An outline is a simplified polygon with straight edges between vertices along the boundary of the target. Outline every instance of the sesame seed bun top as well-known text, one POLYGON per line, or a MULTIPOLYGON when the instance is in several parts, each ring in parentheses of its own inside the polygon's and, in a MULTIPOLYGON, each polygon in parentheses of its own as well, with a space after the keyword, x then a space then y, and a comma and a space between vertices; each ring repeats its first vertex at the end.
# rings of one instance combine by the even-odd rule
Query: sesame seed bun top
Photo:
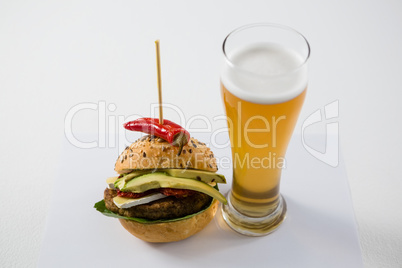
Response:
POLYGON ((188 144, 184 146, 180 155, 177 155, 179 151, 179 147, 174 146, 162 139, 154 136, 146 135, 125 148, 118 158, 115 165, 115 171, 120 174, 128 173, 134 170, 155 169, 178 168, 185 168, 202 170, 214 172, 218 171, 216 160, 212 151, 203 143, 193 138, 191 138, 188 144))

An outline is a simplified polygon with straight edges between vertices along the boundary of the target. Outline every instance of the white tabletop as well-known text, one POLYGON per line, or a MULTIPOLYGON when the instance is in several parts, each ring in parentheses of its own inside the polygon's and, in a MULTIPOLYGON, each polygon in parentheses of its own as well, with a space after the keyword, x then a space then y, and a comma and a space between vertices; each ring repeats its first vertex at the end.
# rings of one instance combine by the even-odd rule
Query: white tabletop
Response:
MULTIPOLYGON (((164 103, 173 105, 165 110, 166 118, 176 120, 181 116, 173 108, 178 105, 186 118, 199 118, 190 127, 207 127, 200 124, 207 117, 215 129, 224 125, 222 104, 219 91, 219 75, 222 41, 231 30, 242 25, 255 22, 274 22, 294 27, 306 36, 312 48, 308 94, 295 132, 301 132, 303 123, 315 112, 338 100, 339 116, 310 126, 308 132, 324 133, 328 123, 338 124, 340 145, 344 157, 358 228, 363 260, 366 267, 399 267, 402 262, 402 215, 399 211, 402 204, 400 170, 402 143, 400 138, 401 126, 398 117, 402 111, 399 102, 401 97, 402 27, 402 3, 397 1, 335 1, 328 3, 321 1, 193 1, 1 1, 0 6, 0 122, 2 129, 0 142, 2 187, 0 187, 1 214, 0 221, 0 267, 36 266, 42 246, 46 222, 54 187, 54 178, 60 165, 62 143, 66 139, 65 118, 75 133, 94 133, 106 131, 121 131, 116 127, 130 115, 150 116, 157 111, 151 111, 150 104, 157 101, 154 39, 161 39, 163 96, 164 103)), ((87 142, 94 141, 100 146, 125 146, 93 135, 87 142)), ((67 188, 73 193, 79 183, 72 177, 67 188)), ((325 145, 315 150, 323 152, 325 145)))
MULTIPOLYGON (((272 234, 262 237, 249 237, 237 234, 225 223, 219 209, 215 218, 204 230, 188 239, 171 244, 157 244, 147 243, 132 236, 122 227, 117 219, 106 217, 93 208, 94 203, 101 200, 106 186, 105 179, 110 172, 119 151, 115 148, 100 148, 86 149, 78 148, 66 141, 62 149, 61 166, 55 178, 55 186, 38 266, 43 267, 101 267, 124 266, 130 263, 143 267, 245 267, 252 263, 254 267, 334 267, 345 267, 356 268, 363 267, 361 252, 350 193, 343 160, 340 155, 338 165, 333 167, 310 155, 303 145, 301 135, 295 135, 292 139, 286 157, 286 168, 282 171, 281 192, 287 202, 287 217, 281 226, 272 234), (71 177, 80 182, 73 192, 64 190, 71 177)), ((228 184, 220 184, 220 192, 226 195, 232 183, 232 163, 224 160, 231 158, 230 146, 216 146, 225 143, 228 139, 227 135, 214 136, 209 133, 193 133, 197 139, 206 143, 213 151, 218 161, 218 172, 226 176, 228 184)), ((318 147, 323 139, 319 135, 305 134, 310 146, 318 147)))

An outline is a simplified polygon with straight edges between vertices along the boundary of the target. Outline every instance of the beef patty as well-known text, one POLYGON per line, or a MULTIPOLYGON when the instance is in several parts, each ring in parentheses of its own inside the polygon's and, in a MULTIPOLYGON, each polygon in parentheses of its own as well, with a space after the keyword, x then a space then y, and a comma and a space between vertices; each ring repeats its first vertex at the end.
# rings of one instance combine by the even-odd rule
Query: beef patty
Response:
POLYGON ((193 214, 209 206, 213 198, 203 193, 197 192, 195 194, 182 198, 178 198, 171 196, 148 203, 125 209, 117 207, 113 202, 113 198, 117 195, 117 191, 112 189, 106 188, 104 192, 104 199, 106 208, 113 212, 123 216, 137 218, 142 218, 152 220, 167 219, 171 219, 183 217, 187 215, 193 214))

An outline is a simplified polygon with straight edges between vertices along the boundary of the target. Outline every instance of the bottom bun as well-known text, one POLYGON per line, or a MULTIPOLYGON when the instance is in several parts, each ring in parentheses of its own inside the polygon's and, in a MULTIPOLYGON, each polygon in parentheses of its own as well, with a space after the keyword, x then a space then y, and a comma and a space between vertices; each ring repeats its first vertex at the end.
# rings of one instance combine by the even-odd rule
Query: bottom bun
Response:
POLYGON ((201 213, 187 219, 165 223, 145 224, 134 221, 122 219, 119 220, 122 226, 133 235, 145 241, 150 242, 158 243, 179 241, 187 238, 197 233, 207 226, 214 217, 218 207, 218 201, 214 200, 210 207, 201 213))

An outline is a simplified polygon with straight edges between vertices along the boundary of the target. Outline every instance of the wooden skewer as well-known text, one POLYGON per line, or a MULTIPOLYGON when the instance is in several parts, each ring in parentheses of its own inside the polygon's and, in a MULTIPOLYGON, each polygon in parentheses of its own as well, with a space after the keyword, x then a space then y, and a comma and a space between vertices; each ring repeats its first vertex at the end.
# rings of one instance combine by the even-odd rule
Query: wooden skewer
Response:
POLYGON ((159 40, 157 40, 155 41, 156 49, 156 53, 157 71, 157 80, 158 86, 159 112, 159 123, 163 125, 164 124, 163 119, 162 99, 162 90, 161 75, 160 56, 160 49, 159 40))

